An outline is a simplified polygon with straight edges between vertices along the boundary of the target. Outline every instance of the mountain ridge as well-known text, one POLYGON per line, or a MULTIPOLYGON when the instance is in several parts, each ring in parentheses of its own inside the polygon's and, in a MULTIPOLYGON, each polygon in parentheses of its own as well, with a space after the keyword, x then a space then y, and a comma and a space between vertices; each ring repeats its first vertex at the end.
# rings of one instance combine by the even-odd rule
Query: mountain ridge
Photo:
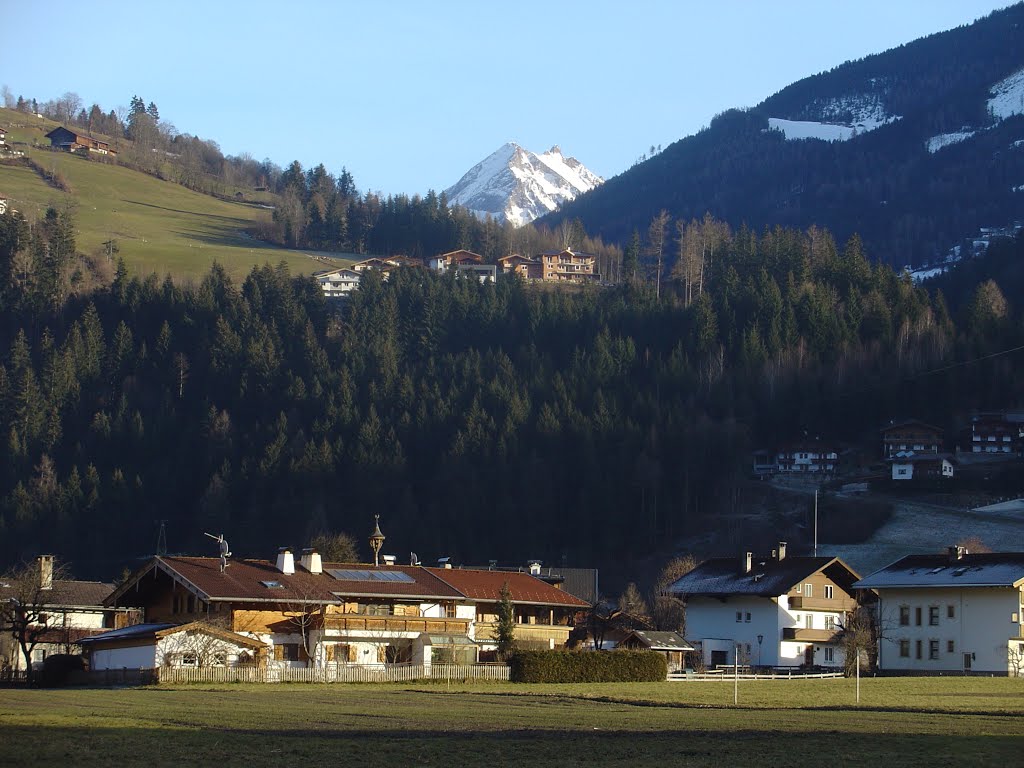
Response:
POLYGON ((519 226, 557 209, 559 205, 601 184, 604 180, 592 172, 574 157, 564 157, 559 145, 555 145, 545 153, 537 154, 525 148, 510 140, 470 169, 453 185, 444 191, 450 203, 465 207, 482 217, 487 216, 519 226))

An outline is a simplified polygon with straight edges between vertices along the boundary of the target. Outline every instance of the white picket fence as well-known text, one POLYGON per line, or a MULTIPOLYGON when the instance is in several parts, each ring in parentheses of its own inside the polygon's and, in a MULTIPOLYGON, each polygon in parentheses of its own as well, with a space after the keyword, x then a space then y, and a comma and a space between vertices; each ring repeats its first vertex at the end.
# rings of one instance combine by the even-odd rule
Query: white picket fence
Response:
POLYGON ((706 672, 685 672, 671 673, 667 676, 669 681, 707 680, 732 681, 736 679, 745 680, 789 680, 828 679, 841 678, 845 676, 843 672, 807 672, 787 669, 753 673, 749 672, 742 672, 737 675, 729 670, 710 670, 706 672))
POLYGON ((163 667, 156 670, 158 682, 168 684, 191 683, 268 683, 291 682, 314 683, 392 683, 428 680, 465 681, 470 680, 509 681, 509 666, 502 664, 472 665, 438 664, 428 665, 403 664, 347 665, 329 664, 321 667, 295 668, 272 665, 264 667, 247 666, 231 667, 163 667))

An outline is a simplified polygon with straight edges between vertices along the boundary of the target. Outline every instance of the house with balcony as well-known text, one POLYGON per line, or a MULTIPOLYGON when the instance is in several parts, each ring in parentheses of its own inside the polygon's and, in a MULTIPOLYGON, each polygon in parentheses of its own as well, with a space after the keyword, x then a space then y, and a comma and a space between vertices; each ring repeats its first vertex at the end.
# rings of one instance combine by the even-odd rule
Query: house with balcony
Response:
POLYGON ((317 272, 313 275, 326 298, 334 300, 347 298, 351 293, 358 288, 361 277, 361 272, 347 267, 333 270, 317 272))
POLYGON ((776 458, 777 464, 777 472, 785 474, 834 474, 838 464, 838 453, 835 448, 826 444, 819 440, 810 440, 798 442, 783 446, 778 450, 776 458))
POLYGON ((701 652, 704 665, 710 667, 735 664, 770 667, 809 667, 842 668, 845 658, 837 635, 846 615, 857 608, 854 586, 860 576, 837 557, 787 556, 786 542, 781 542, 767 557, 745 552, 738 558, 714 558, 706 561, 673 583, 668 590, 686 603, 686 640, 701 652))
MULTIPOLYGON (((530 574, 398 564, 386 555, 382 564, 324 563, 315 549, 305 549, 297 560, 290 549, 282 549, 275 560, 230 560, 206 557, 155 557, 122 584, 106 601, 110 606, 131 606, 144 611, 146 623, 174 627, 198 622, 259 643, 268 664, 289 667, 409 663, 428 666, 435 660, 474 663, 496 648, 494 633, 502 587, 508 585, 517 623, 516 638, 522 644, 552 648, 564 646, 577 613, 590 607, 586 602, 530 574)), ((230 663, 231 653, 226 651, 225 663, 230 663)))
POLYGON ((883 453, 883 458, 889 460, 904 456, 926 454, 937 454, 943 451, 943 433, 941 429, 917 420, 905 420, 888 426, 882 429, 883 453))
POLYGON ((972 414, 967 444, 963 449, 975 454, 990 454, 1002 456, 1024 456, 1024 412, 992 411, 972 414))
POLYGON ((1024 552, 980 553, 974 554, 954 545, 943 553, 908 555, 858 581, 854 588, 872 590, 878 594, 878 615, 883 637, 878 650, 879 671, 902 674, 987 674, 1024 676, 1024 552))
POLYGON ((514 274, 526 280, 532 281, 543 279, 543 265, 539 259, 525 256, 518 254, 512 254, 498 259, 498 262, 504 274, 514 274))
POLYGON ((576 252, 570 249, 564 249, 560 251, 542 252, 538 257, 541 264, 541 279, 550 282, 587 282, 598 281, 600 277, 597 268, 597 258, 592 254, 576 252))

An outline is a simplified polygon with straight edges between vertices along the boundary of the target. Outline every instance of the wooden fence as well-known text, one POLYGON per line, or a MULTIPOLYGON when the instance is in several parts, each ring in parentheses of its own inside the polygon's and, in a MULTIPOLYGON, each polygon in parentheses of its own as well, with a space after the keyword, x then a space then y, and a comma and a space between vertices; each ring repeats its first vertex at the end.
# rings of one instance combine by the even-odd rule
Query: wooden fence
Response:
POLYGON ((281 682, 324 683, 391 683, 430 680, 465 681, 470 680, 509 681, 509 667, 503 664, 479 665, 434 664, 429 666, 410 664, 356 665, 341 665, 329 664, 321 667, 293 668, 270 665, 263 667, 250 666, 197 668, 189 667, 163 667, 156 670, 156 682, 168 684, 191 683, 276 683, 281 682))

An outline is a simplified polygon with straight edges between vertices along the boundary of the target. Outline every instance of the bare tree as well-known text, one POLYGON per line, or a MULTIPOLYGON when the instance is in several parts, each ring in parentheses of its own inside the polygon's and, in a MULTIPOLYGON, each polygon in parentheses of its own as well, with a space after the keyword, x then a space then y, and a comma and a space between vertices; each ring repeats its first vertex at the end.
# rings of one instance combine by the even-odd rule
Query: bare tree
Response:
POLYGON ((869 669, 875 668, 878 656, 878 645, 882 638, 881 631, 881 623, 874 610, 867 606, 860 606, 848 613, 838 624, 839 631, 838 640, 844 652, 844 672, 849 676, 853 675, 862 657, 866 655, 869 669))
POLYGON ((619 609, 623 612, 636 617, 647 617, 649 614, 647 604, 635 583, 630 582, 622 594, 619 599, 619 609))
POLYGON ((3 84, 0 88, 0 96, 3 100, 4 107, 8 109, 14 109, 16 106, 16 100, 13 93, 7 84, 3 84))
POLYGON ((653 218, 648 230, 648 250, 650 255, 654 260, 656 264, 656 298, 660 299, 660 287, 663 270, 664 248, 666 234, 665 230, 670 218, 667 210, 663 210, 653 218))
POLYGON ((54 566, 52 557, 29 564, 24 564, 10 571, 0 579, 0 633, 11 636, 19 649, 23 658, 28 682, 33 681, 32 653, 48 632, 56 626, 56 617, 46 608, 52 594, 54 580, 63 575, 64 568, 54 566))
POLYGON ((696 558, 691 555, 673 557, 663 568, 655 585, 652 600, 651 618, 657 630, 670 631, 685 634, 685 603, 682 596, 670 591, 672 584, 698 565, 696 558))

